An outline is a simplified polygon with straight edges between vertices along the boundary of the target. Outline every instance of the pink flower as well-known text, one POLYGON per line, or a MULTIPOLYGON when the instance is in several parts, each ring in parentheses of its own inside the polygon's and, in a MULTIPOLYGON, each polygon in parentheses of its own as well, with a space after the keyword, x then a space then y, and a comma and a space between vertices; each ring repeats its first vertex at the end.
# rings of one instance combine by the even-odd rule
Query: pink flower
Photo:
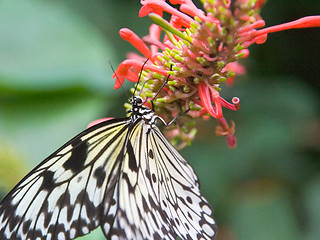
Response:
MULTIPOLYGON (((150 59, 144 66, 141 79, 138 86, 139 90, 143 87, 141 95, 146 99, 151 98, 159 91, 164 81, 170 76, 167 84, 160 92, 155 102, 155 111, 168 121, 185 109, 190 109, 187 115, 178 119, 176 128, 168 131, 175 131, 175 134, 167 134, 183 141, 183 135, 193 129, 189 127, 192 118, 205 118, 208 114, 217 119, 220 126, 216 130, 216 134, 227 136, 228 146, 233 147, 237 144, 234 135, 234 122, 231 129, 223 116, 223 107, 235 111, 240 107, 239 98, 233 98, 231 104, 221 97, 221 89, 223 82, 230 86, 238 75, 245 74, 246 70, 237 60, 249 57, 248 47, 255 43, 260 44, 266 41, 268 33, 295 28, 320 27, 320 16, 306 17, 292 22, 258 30, 256 29, 264 27, 265 23, 258 14, 265 1, 229 0, 203 1, 204 11, 196 7, 191 0, 170 0, 170 4, 179 4, 179 10, 175 9, 164 0, 142 0, 139 15, 141 17, 148 15, 154 23, 150 26, 149 35, 141 39, 129 29, 121 29, 120 34, 123 39, 129 41, 143 56, 132 54, 128 55, 128 59, 122 62, 117 69, 113 77, 118 76, 114 88, 119 88, 123 83, 125 79, 135 82, 139 80, 138 75, 146 58, 150 59), (169 22, 162 18, 164 11, 172 15, 169 22), (161 30, 165 32, 164 38, 160 39, 161 30), (178 135, 176 129, 181 130, 178 135)), ((187 141, 192 141, 189 136, 187 141)))
POLYGON ((98 119, 88 124, 87 128, 89 128, 100 123, 113 119, 112 117, 108 117, 110 118, 106 118, 98 119))

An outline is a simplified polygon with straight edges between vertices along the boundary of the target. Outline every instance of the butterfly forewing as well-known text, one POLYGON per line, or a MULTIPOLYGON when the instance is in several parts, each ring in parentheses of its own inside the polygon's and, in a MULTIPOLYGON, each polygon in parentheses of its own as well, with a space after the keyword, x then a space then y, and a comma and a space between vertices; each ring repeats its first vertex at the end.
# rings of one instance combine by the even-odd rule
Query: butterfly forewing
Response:
POLYGON ((142 105, 142 99, 133 98, 132 115, 128 118, 110 120, 96 125, 84 131, 64 145, 35 168, 10 192, 0 204, 0 239, 20 240, 48 239, 55 240, 72 239, 86 234, 100 225, 106 237, 113 240, 118 239, 124 240, 157 239, 173 240, 179 238, 183 240, 196 239, 213 239, 216 233, 216 226, 212 216, 211 208, 200 192, 198 179, 192 168, 165 138, 155 124, 157 118, 149 108, 142 105))
POLYGON ((108 212, 114 204, 113 193, 115 189, 115 183, 118 179, 121 150, 118 146, 123 146, 126 138, 129 120, 119 119, 105 122, 91 128, 78 135, 45 160, 25 177, 6 197, 0 204, 0 239, 54 239, 71 239, 88 233, 99 225, 103 216, 108 215, 108 212))

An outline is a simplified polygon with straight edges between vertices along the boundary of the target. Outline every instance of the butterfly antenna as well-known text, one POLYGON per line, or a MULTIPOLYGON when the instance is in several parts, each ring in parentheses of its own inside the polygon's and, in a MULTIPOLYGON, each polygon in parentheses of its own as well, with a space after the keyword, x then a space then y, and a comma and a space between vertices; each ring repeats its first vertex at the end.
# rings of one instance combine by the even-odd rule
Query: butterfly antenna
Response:
POLYGON ((122 90, 127 98, 129 98, 126 92, 123 87, 123 85, 120 81, 116 74, 114 69, 109 59, 108 62, 116 78, 116 82, 117 80, 120 85, 122 90))
MULTIPOLYGON (((165 80, 160 88, 153 98, 154 99, 150 100, 152 107, 153 112, 154 110, 154 101, 159 94, 160 92, 167 83, 169 81, 170 75, 171 74, 169 74, 166 80, 165 80)), ((172 71, 172 67, 173 65, 170 66, 170 71, 172 71)))
POLYGON ((190 111, 190 108, 188 108, 188 109, 181 113, 180 113, 176 116, 168 123, 166 125, 168 126, 175 122, 177 118, 178 118, 184 115, 190 111))
POLYGON ((143 83, 141 88, 139 92, 139 96, 140 96, 145 85, 148 81, 152 81, 154 79, 149 79, 147 80, 143 83))
MULTIPOLYGON (((135 87, 133 94, 133 96, 135 96, 135 92, 136 92, 138 86, 141 79, 142 72, 144 67, 147 63, 149 60, 149 58, 147 58, 141 67, 141 69, 139 75, 138 81, 135 87)), ((143 89, 145 83, 143 83, 142 88, 143 89)), ((140 89, 139 96, 141 92, 141 91, 140 89)))

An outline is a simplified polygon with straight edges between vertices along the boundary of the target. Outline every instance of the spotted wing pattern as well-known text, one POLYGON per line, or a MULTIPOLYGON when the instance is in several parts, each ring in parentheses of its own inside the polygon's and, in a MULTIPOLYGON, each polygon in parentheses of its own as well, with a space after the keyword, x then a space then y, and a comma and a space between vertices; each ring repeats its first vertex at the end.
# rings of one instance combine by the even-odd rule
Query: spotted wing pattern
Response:
POLYGON ((127 136, 130 119, 116 119, 99 124, 88 129, 71 140, 46 159, 26 176, 2 201, 0 205, 0 239, 21 240, 28 239, 32 240, 39 239, 73 239, 79 236, 87 234, 98 226, 104 217, 104 225, 112 225, 115 216, 117 184, 121 159, 123 155, 122 151, 127 136))
POLYGON ((212 216, 211 208, 200 192, 198 179, 191 167, 165 138, 154 124, 152 117, 147 119, 141 117, 110 120, 91 127, 71 140, 46 159, 26 176, 4 199, 0 204, 0 239, 11 240, 30 240, 47 239, 56 240, 72 239, 86 234, 100 225, 106 237, 113 240, 119 239, 123 240, 158 239, 173 240, 179 238, 183 240, 196 239, 213 239, 216 233, 216 226, 212 216))
POLYGON ((216 227, 215 222, 212 217, 212 210, 208 203, 200 193, 198 179, 192 168, 165 138, 156 126, 149 125, 141 121, 130 133, 126 154, 121 167, 121 171, 119 183, 119 204, 115 223, 113 229, 110 233, 108 228, 103 228, 104 232, 112 239, 130 240, 139 239, 178 239, 177 237, 183 240, 192 239, 213 239, 216 233, 216 227))

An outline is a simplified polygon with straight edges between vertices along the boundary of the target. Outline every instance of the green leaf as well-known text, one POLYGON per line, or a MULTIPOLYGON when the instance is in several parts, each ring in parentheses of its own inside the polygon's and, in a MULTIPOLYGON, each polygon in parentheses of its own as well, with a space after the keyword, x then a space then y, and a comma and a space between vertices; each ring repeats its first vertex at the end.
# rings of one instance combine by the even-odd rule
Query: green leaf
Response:
POLYGON ((306 211, 306 213, 305 220, 307 229, 306 234, 306 236, 302 239, 310 240, 317 239, 320 235, 319 223, 320 221, 320 180, 319 173, 318 176, 314 178, 307 182, 306 187, 303 192, 304 207, 306 211))
POLYGON ((91 232, 89 234, 82 237, 77 238, 77 240, 104 240, 106 239, 100 227, 98 227, 98 228, 91 232))
POLYGON ((20 152, 10 144, 9 144, 4 140, 6 139, 0 139, 0 189, 5 191, 3 192, 7 192, 12 188, 21 180, 21 176, 25 175, 27 173, 23 158, 21 156, 20 152), (10 170, 10 174, 8 174, 9 169, 10 170))
POLYGON ((112 73, 106 59, 113 61, 114 57, 113 49, 103 37, 101 32, 93 25, 81 16, 72 11, 65 4, 53 1, 25 0, 0 1, 0 85, 8 87, 13 87, 23 89, 54 89, 82 84, 97 91, 111 91, 114 82, 111 78, 112 73))
POLYGON ((295 217, 295 211, 289 195, 286 194, 285 189, 280 188, 271 182, 267 181, 253 182, 253 180, 250 184, 238 190, 238 195, 233 199, 235 203, 233 210, 233 216, 231 221, 235 230, 238 234, 238 239, 253 240, 276 240, 280 239, 285 240, 295 240, 302 239, 300 235, 298 222, 295 217))
POLYGON ((102 110, 111 107, 107 100, 103 96, 89 94, 83 90, 69 89, 69 90, 33 92, 27 93, 18 92, 15 96, 13 93, 0 102, 0 121, 1 137, 12 143, 21 152, 25 153, 27 159, 31 160, 31 166, 38 163, 75 135, 84 130, 90 122, 103 117, 102 110))

